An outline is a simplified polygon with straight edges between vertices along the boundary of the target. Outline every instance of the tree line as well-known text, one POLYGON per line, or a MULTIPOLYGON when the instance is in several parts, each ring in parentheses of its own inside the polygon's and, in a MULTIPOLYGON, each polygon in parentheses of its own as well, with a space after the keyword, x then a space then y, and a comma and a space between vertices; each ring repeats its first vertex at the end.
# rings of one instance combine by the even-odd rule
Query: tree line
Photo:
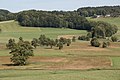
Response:
POLYGON ((85 29, 85 30, 89 28, 89 23, 87 19, 86 18, 79 15, 77 14, 79 13, 71 12, 60 12, 64 14, 59 14, 52 12, 33 10, 29 10, 27 11, 23 11, 19 13, 18 12, 17 18, 16 20, 18 21, 20 25, 24 26, 39 27, 49 27, 60 28, 64 28, 79 29, 85 29))
MULTIPOLYGON (((103 16, 107 15, 111 15, 111 17, 116 17, 120 16, 120 6, 103 6, 99 7, 86 7, 80 8, 76 10, 72 11, 38 11, 42 14, 43 12, 45 18, 45 14, 47 16, 54 17, 54 19, 58 18, 58 15, 60 20, 62 16, 62 20, 64 16, 65 20, 67 15, 68 16, 70 16, 68 17, 72 16, 76 15, 75 14, 86 17, 90 17, 96 15, 103 15, 103 16), (47 14, 50 13, 52 14, 47 14), (52 16, 55 15, 57 16, 52 16)), ((18 12, 17 13, 13 13, 7 10, 1 9, 0 10, 0 21, 13 20, 19 19, 16 17, 20 14, 19 13, 26 12, 24 14, 28 14, 26 13, 27 11, 18 12)), ((26 17, 33 17, 34 15, 34 17, 37 16, 38 17, 39 16, 40 18, 40 16, 37 12, 35 16, 33 12, 32 14, 32 11, 28 11, 29 12, 30 12, 31 16, 23 16, 26 17)), ((60 21, 62 22, 60 23, 64 23, 64 25, 69 25, 67 24, 71 25, 70 24, 72 25, 72 23, 68 23, 63 21, 64 22, 60 21)), ((55 26, 50 23, 47 23, 52 25, 50 26, 55 26)), ((39 22, 39 18, 37 19, 39 22)), ((24 23, 23 21, 22 25, 24 23)), ((32 24, 31 24, 32 26, 34 25, 32 24)), ((35 25, 37 26, 36 23, 35 25)), ((37 24, 39 24, 38 22, 37 24)), ((61 26, 60 24, 59 26, 61 26)))
POLYGON ((86 17, 90 17, 96 15, 94 14, 99 15, 103 15, 103 16, 107 15, 111 15, 112 17, 116 17, 120 16, 120 6, 103 6, 101 7, 85 7, 77 9, 77 11, 79 14, 80 15, 86 17))
POLYGON ((12 13, 7 10, 0 9, 0 21, 1 21, 14 20, 15 18, 15 17, 14 13, 12 13))

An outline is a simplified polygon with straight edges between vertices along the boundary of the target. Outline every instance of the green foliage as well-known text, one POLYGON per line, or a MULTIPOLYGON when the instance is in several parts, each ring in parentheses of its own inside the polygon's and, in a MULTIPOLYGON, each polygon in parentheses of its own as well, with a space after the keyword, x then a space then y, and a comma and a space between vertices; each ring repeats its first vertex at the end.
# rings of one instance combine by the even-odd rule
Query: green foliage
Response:
POLYGON ((108 43, 107 42, 103 42, 102 47, 104 48, 108 47, 108 43))
POLYGON ((88 32, 87 35, 89 38, 92 38, 92 32, 88 32))
POLYGON ((72 38, 72 42, 75 42, 76 41, 76 37, 74 35, 72 38))
POLYGON ((59 28, 63 28, 61 27, 65 28, 78 29, 87 30, 91 29, 89 27, 89 23, 87 19, 86 18, 79 15, 77 14, 79 13, 71 12, 60 12, 62 13, 58 12, 56 12, 52 11, 54 12, 45 11, 29 10, 27 11, 23 11, 18 13, 17 17, 17 21, 21 24, 20 25, 24 26, 39 27, 50 27, 59 28))
POLYGON ((88 7, 80 8, 76 11, 79 12, 80 15, 82 16, 89 17, 97 15, 101 15, 105 17, 105 16, 109 14, 110 15, 113 17, 118 17, 120 12, 120 6, 104 6, 100 7, 88 7))
POLYGON ((12 62, 16 65, 22 65, 20 66, 25 65, 27 64, 27 59, 31 56, 33 56, 33 49, 32 51, 33 48, 30 43, 31 42, 25 41, 22 42, 18 44, 16 44, 16 47, 12 48, 10 54, 11 54, 11 58, 10 58, 12 62))
POLYGON ((62 37, 59 38, 61 39, 54 39, 56 40, 52 39, 51 39, 47 37, 44 35, 40 35, 39 39, 33 38, 32 42, 31 40, 31 45, 35 47, 35 49, 38 45, 43 46, 50 46, 50 48, 53 48, 53 46, 59 47, 59 49, 62 49, 63 47, 63 45, 67 44, 67 46, 70 46, 71 42, 71 39, 67 39, 62 37))
POLYGON ((35 49, 38 45, 39 47, 39 43, 38 39, 34 38, 33 39, 31 42, 31 45, 34 46, 35 49))
POLYGON ((23 42, 23 38, 21 37, 19 37, 19 41, 23 42))
POLYGON ((78 40, 89 41, 91 39, 87 36, 80 36, 79 35, 78 40))
POLYGON ((111 39, 113 42, 117 42, 118 40, 117 36, 112 36, 111 39))
POLYGON ((97 38, 92 38, 91 43, 90 41, 91 45, 91 46, 98 47, 100 46, 100 44, 97 38))
POLYGON ((63 48, 63 44, 64 43, 60 42, 57 44, 57 48, 58 46, 60 50, 63 48))
POLYGON ((49 44, 51 48, 57 44, 55 42, 52 38, 49 42, 49 44))
POLYGON ((71 42, 71 39, 68 39, 66 40, 67 46, 70 46, 71 42))
POLYGON ((93 22, 91 23, 92 29, 91 27, 92 37, 102 38, 109 37, 110 37, 116 33, 117 33, 118 29, 117 26, 113 25, 110 24, 105 22, 99 21, 97 22, 93 22))
POLYGON ((13 14, 7 10, 0 9, 0 21, 4 21, 11 20, 15 19, 15 18, 14 14, 13 14))
POLYGON ((9 49, 12 49, 16 47, 16 44, 14 39, 9 39, 7 45, 6 43, 6 47, 9 49))
POLYGON ((67 42, 67 39, 62 37, 59 39, 59 43, 60 42, 64 44, 68 43, 67 42))

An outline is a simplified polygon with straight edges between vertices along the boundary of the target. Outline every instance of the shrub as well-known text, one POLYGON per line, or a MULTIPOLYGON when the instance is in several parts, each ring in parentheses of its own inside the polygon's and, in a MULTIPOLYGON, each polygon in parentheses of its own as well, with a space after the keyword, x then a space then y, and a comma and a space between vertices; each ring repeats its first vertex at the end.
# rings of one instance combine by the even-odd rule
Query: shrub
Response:
POLYGON ((63 42, 61 43, 65 44, 67 43, 67 39, 62 37, 59 39, 59 42, 63 42))
POLYGON ((73 35, 72 42, 75 42, 76 41, 76 37, 74 36, 73 35))
POLYGON ((80 36, 79 35, 78 40, 85 40, 86 38, 86 36, 80 36))
POLYGON ((100 46, 100 44, 97 38, 93 38, 90 43, 91 43, 91 46, 98 47, 100 46))
POLYGON ((60 51, 63 47, 63 43, 61 42, 60 41, 57 45, 57 48, 58 46, 60 51))
POLYGON ((110 42, 108 40, 107 45, 110 46, 110 42))
POLYGON ((87 36, 90 38, 92 38, 92 33, 90 32, 88 32, 87 36))
POLYGON ((0 29, 0 34, 2 31, 2 29, 0 29))
POLYGON ((89 41, 91 39, 87 36, 79 36, 78 39, 79 40, 89 41))
POLYGON ((71 42, 71 39, 67 39, 67 46, 70 46, 71 42))
POLYGON ((102 48, 103 47, 104 48, 108 47, 108 46, 107 42, 103 42, 102 48))
POLYGON ((113 42, 117 42, 118 38, 116 36, 112 36, 111 39, 113 42))

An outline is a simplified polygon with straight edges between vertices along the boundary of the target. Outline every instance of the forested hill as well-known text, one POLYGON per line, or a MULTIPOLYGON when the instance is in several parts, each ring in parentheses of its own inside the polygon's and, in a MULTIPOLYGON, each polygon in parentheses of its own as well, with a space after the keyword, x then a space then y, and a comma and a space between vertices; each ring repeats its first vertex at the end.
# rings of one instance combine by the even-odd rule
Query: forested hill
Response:
POLYGON ((81 16, 90 17, 96 15, 94 14, 99 15, 103 15, 103 16, 107 15, 111 15, 113 17, 118 17, 120 14, 120 6, 103 6, 101 7, 86 7, 77 9, 77 11, 81 16))
POLYGON ((91 30, 91 27, 94 27, 90 25, 92 24, 84 17, 90 17, 96 15, 103 15, 101 16, 109 15, 113 15, 111 16, 116 17, 120 15, 120 6, 105 6, 101 7, 91 7, 79 8, 78 10, 72 11, 47 11, 33 10, 29 10, 23 11, 16 13, 11 13, 11 12, 7 10, 2 10, 1 8, 0 13, 0 21, 13 20, 14 20, 18 21, 20 25, 24 26, 35 27, 47 27, 62 28, 62 27, 65 28, 77 29, 84 30, 91 30))
POLYGON ((105 6, 103 7, 92 7, 80 8, 76 11, 48 11, 32 10, 23 11, 16 13, 12 13, 6 10, 0 10, 0 21, 12 20, 13 19, 19 22, 20 25, 28 27, 44 27, 61 28, 68 28, 82 30, 86 30, 91 32, 93 38, 94 37, 103 37, 103 38, 112 36, 113 34, 117 33, 118 29, 117 26, 109 24, 110 23, 100 22, 89 21, 84 17, 90 17, 96 15, 94 14, 99 15, 103 15, 101 16, 110 15, 114 15, 112 16, 116 17, 120 15, 120 6, 105 6))
POLYGON ((16 19, 13 17, 16 17, 12 14, 14 13, 12 13, 7 10, 0 9, 0 21, 4 21, 16 19))
MULTIPOLYGON (((41 13, 48 13, 46 14, 50 13, 53 14, 57 16, 63 17, 64 15, 68 15, 69 16, 70 15, 71 16, 76 14, 84 17, 90 17, 96 15, 103 15, 101 16, 110 15, 112 17, 116 17, 120 16, 120 6, 103 6, 101 7, 86 7, 80 8, 76 10, 72 11, 40 11, 42 12, 38 11, 41 13)), ((7 10, 1 9, 0 10, 0 21, 4 21, 11 20, 15 19, 16 20, 18 15, 16 15, 22 12, 14 13, 13 13, 7 10)), ((30 12, 31 14, 31 11, 29 10, 27 11, 21 11, 24 12, 30 12)), ((37 11, 35 10, 34 10, 32 11, 37 11)))
POLYGON ((62 27, 65 28, 79 29, 83 29, 85 30, 89 28, 89 23, 86 18, 79 15, 77 14, 79 13, 73 12, 61 12, 58 14, 55 12, 42 11, 32 10, 28 10, 30 11, 25 11, 18 13, 17 18, 16 20, 21 24, 19 25, 26 26, 43 27, 47 27, 62 28, 62 27))

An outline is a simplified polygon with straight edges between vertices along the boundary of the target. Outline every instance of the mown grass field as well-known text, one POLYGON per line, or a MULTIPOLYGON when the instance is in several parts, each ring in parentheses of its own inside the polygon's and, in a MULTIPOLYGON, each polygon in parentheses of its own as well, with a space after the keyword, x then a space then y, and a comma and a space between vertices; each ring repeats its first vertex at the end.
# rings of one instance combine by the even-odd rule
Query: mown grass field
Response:
POLYGON ((120 78, 120 71, 118 70, 103 70, 87 71, 71 70, 4 70, 0 71, 1 74, 0 75, 0 78, 1 76, 0 80, 17 80, 15 79, 20 80, 119 80, 120 78))
MULTIPOLYGON (((102 49, 104 48, 95 48, 90 46, 89 42, 85 41, 77 41, 74 43, 72 43, 70 47, 64 46, 65 47, 61 50, 56 49, 58 48, 53 47, 53 49, 49 49, 48 47, 39 47, 36 49, 34 51, 35 56, 29 59, 30 63, 29 65, 25 66, 8 66, 4 65, 10 63, 9 54, 9 50, 5 48, 7 47, 5 45, 10 38, 14 38, 17 41, 19 37, 23 37, 25 41, 26 40, 32 41, 32 38, 37 38, 42 34, 44 34, 49 37, 54 38, 54 39, 59 37, 58 36, 78 35, 85 35, 87 31, 69 29, 49 28, 43 28, 23 27, 19 26, 17 22, 13 21, 7 21, 9 22, 4 22, 0 23, 0 28, 2 29, 2 33, 0 33, 0 80, 14 80, 18 79, 19 80, 23 79, 24 80, 34 80, 32 79, 39 80, 120 80, 120 43, 111 43, 111 46, 108 48, 102 49)), ((119 27, 119 31, 116 35, 120 38, 120 18, 98 18, 94 19, 90 19, 90 20, 101 21, 109 22, 109 23, 117 25, 119 27)))

